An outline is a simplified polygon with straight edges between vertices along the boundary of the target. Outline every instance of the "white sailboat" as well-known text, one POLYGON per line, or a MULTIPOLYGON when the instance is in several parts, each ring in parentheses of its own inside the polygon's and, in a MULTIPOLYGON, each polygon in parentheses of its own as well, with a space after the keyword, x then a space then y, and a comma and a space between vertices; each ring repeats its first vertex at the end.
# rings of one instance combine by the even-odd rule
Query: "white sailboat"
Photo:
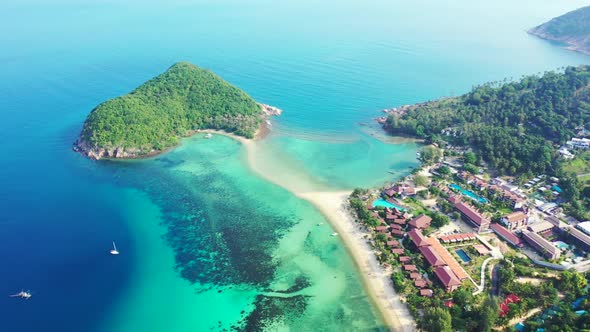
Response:
POLYGON ((119 252, 116 247, 114 240, 113 243, 113 248, 110 252, 111 255, 118 255, 119 253, 119 252))

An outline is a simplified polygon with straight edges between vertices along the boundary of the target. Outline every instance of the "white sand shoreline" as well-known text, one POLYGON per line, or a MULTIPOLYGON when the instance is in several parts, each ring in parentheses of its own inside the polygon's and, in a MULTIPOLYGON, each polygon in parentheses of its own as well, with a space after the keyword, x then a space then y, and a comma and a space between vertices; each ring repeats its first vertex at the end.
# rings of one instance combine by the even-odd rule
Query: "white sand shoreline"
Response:
POLYGON ((401 302, 399 297, 394 290, 389 276, 378 262, 372 249, 364 237, 365 233, 361 231, 346 208, 346 201, 350 191, 316 191, 310 186, 290 181, 284 177, 276 177, 264 171, 257 157, 258 147, 256 141, 250 140, 221 131, 205 130, 201 132, 210 132, 230 137, 237 140, 243 144, 246 150, 248 164, 253 171, 261 177, 286 189, 298 197, 306 200, 312 204, 323 214, 340 236, 357 267, 363 280, 364 287, 372 301, 378 310, 384 322, 393 331, 415 331, 415 323, 407 307, 401 302))

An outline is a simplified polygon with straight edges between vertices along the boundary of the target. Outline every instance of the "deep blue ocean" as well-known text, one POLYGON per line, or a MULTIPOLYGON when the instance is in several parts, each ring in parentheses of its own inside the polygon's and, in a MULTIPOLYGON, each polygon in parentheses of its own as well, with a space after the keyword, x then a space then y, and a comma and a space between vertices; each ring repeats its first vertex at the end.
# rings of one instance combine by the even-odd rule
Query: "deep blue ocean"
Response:
MULTIPOLYGON (((273 1, 269 0, 137 1, 94 0, 0 1, 0 257, 0 331, 54 331, 133 330, 133 324, 111 316, 116 308, 123 308, 138 280, 136 273, 149 263, 158 268, 158 255, 148 260, 141 249, 152 245, 138 243, 140 225, 154 220, 128 217, 146 214, 139 201, 148 200, 160 208, 164 216, 157 224, 168 240, 156 236, 154 241, 178 251, 170 237, 174 212, 159 190, 173 190, 161 184, 192 181, 165 173, 161 164, 99 163, 88 161, 70 150, 87 114, 100 102, 126 93, 179 61, 188 61, 211 70, 252 95, 256 100, 283 108, 284 115, 274 120, 283 135, 276 143, 321 179, 323 170, 298 148, 287 149, 302 137, 311 146, 315 137, 325 141, 309 147, 320 152, 333 148, 323 147, 329 137, 354 136, 362 142, 372 142, 358 123, 369 122, 385 108, 464 93, 477 84, 557 69, 564 66, 590 63, 590 58, 526 34, 526 30, 564 12, 589 4, 590 1, 508 0, 485 2, 465 0, 273 1), (114 239, 125 253, 115 260, 107 254, 114 239), (34 298, 24 301, 8 297, 22 289, 32 291, 34 298)), ((206 174, 222 186, 240 183, 223 168, 216 174, 206 174)), ((198 192, 201 211, 218 211, 198 192)), ((164 315, 156 305, 136 315, 164 315)), ((303 210, 282 191, 275 194, 290 202, 298 214, 303 210)), ((191 159, 182 151, 170 157, 171 162, 191 159)), ((284 214, 285 225, 296 225, 299 217, 284 214)), ((372 327, 372 311, 368 308, 362 325, 372 327)), ((356 157, 342 152, 343 165, 356 157)), ((352 284, 359 288, 355 275, 346 273, 352 284)), ((164 319, 162 325, 151 325, 154 332, 166 327, 164 319)), ((236 153, 225 140, 218 145, 236 153)), ((345 169, 347 179, 358 169, 345 169)), ((174 272, 173 263, 160 267, 174 272)), ((144 300, 138 294, 134 307, 144 300)), ((265 186, 252 179, 251 186, 265 186)), ((267 216, 259 211, 248 215, 267 216)), ((339 245, 329 250, 344 251, 339 245)), ((210 156, 199 149, 195 154, 210 156)), ((344 179, 339 187, 350 184, 344 179)), ((194 326, 186 330, 203 330, 194 326)))

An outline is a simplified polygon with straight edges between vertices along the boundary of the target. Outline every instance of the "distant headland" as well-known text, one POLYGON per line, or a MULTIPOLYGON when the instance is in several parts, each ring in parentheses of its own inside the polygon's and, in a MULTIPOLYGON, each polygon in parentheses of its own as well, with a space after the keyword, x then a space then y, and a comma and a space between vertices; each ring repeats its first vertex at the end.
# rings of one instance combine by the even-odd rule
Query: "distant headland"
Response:
POLYGON ((225 81, 210 71, 186 62, 179 62, 170 67, 167 71, 143 84, 130 93, 104 102, 94 108, 85 121, 80 135, 74 144, 74 150, 92 159, 113 158, 138 158, 156 155, 178 144, 181 137, 189 136, 201 130, 209 129, 220 130, 247 138, 254 138, 268 116, 280 115, 282 111, 275 107, 258 103, 243 91, 225 81))
POLYGON ((566 44, 568 49, 576 51, 590 55, 590 5, 570 12, 555 18, 528 31, 531 34, 541 38, 566 44))

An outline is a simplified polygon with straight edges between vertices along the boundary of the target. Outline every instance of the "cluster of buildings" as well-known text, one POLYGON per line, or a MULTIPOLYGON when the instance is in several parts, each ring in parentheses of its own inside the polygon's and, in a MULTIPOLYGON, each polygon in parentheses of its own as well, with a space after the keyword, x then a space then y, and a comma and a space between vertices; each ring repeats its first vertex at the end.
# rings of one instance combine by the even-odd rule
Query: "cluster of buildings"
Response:
POLYGON ((408 232, 408 236, 414 246, 418 250, 430 267, 432 267, 435 275, 447 292, 453 291, 460 287, 463 281, 469 278, 469 276, 456 260, 440 243, 435 237, 425 237, 419 229, 413 229, 408 232))
POLYGON ((472 185, 479 190, 487 189, 491 193, 500 201, 506 202, 512 209, 517 209, 522 207, 526 201, 526 195, 518 187, 510 185, 501 179, 497 178, 490 180, 489 182, 482 178, 465 171, 458 172, 458 177, 472 185))
POLYGON ((464 201, 463 200, 460 195, 455 195, 450 197, 449 196, 449 201, 454 207, 461 215, 463 219, 471 224, 475 228, 478 233, 484 232, 488 230, 490 225, 491 221, 490 217, 478 211, 476 207, 464 201))
POLYGON ((565 159, 571 159, 576 155, 569 150, 585 150, 590 148, 590 139, 586 138, 581 138, 575 137, 568 141, 567 141, 565 145, 559 148, 558 153, 565 159))

